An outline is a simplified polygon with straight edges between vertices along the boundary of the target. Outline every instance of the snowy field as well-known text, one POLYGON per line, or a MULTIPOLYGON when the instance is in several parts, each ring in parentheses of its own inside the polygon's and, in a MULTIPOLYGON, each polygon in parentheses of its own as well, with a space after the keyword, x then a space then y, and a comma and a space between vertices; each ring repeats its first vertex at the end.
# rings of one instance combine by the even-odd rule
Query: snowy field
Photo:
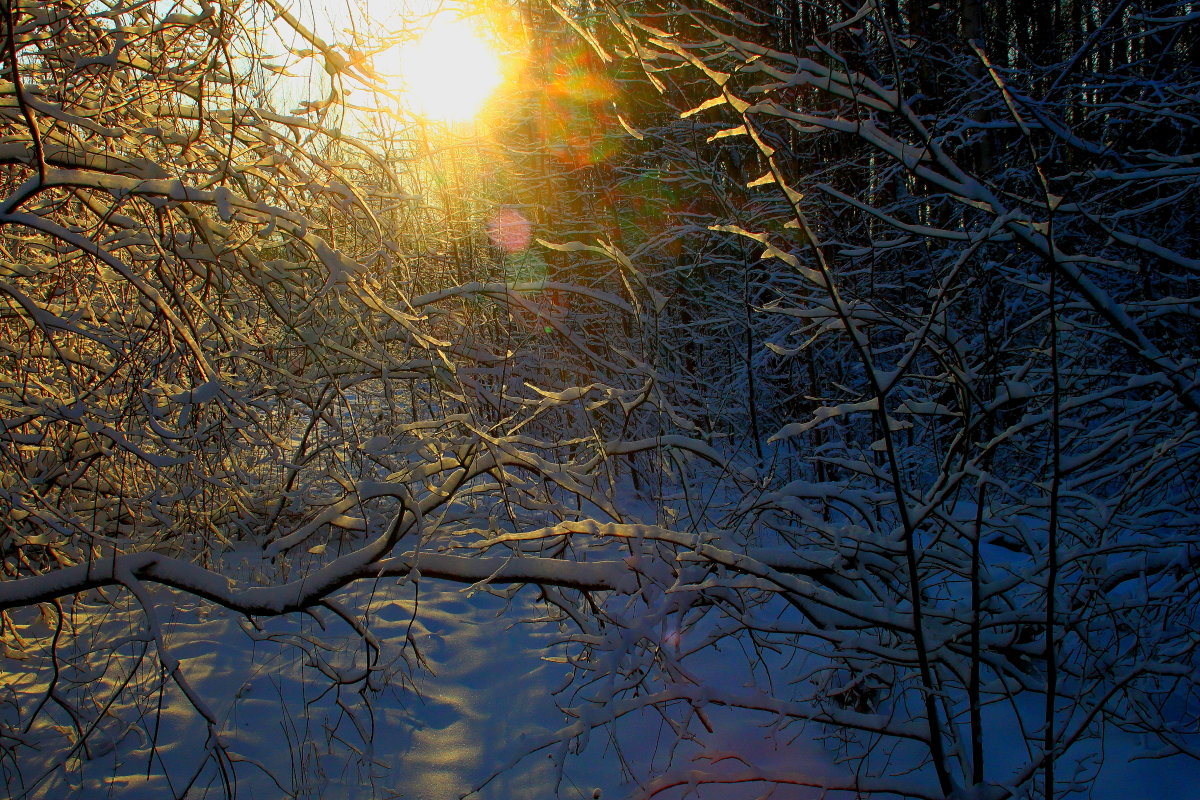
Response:
MULTIPOLYGON (((569 661, 579 658, 578 646, 564 644, 565 626, 549 619, 530 588, 507 599, 426 579, 419 586, 391 579, 359 584, 337 596, 339 606, 370 625, 380 647, 370 679, 363 676, 368 649, 347 624, 326 613, 274 619, 263 630, 165 589, 152 594, 168 650, 203 709, 198 710, 160 667, 138 616, 100 602, 79 602, 68 610, 56 638, 53 614, 26 613, 14 630, 31 646, 7 652, 0 707, 7 724, 27 723, 18 759, 0 764, 13 798, 309 797, 334 798, 416 798, 420 800, 639 797, 649 788, 663 788, 662 797, 807 799, 851 794, 737 781, 755 771, 835 780, 853 774, 834 740, 814 741, 771 714, 729 710, 717 704, 681 738, 666 716, 643 710, 609 722, 630 703, 593 704, 587 699, 606 696, 613 674, 572 681, 569 661), (717 765, 734 783, 688 789, 688 767, 717 765), (69 748, 71 717, 66 708, 90 709, 79 718, 100 720, 85 733, 83 748, 69 748), (60 658, 56 671, 47 651, 31 644, 56 642, 60 658), (588 736, 569 738, 583 720, 601 725, 588 736), (55 681, 48 709, 34 706, 55 681)), ((1080 796, 1103 800, 1187 800, 1200 797, 1200 774, 1184 759, 1147 759, 1146 743, 1115 733, 1072 754, 1080 796)), ((765 678, 788 681, 789 666, 767 660, 753 671, 737 648, 707 647, 682 660, 694 695, 715 697, 736 687, 754 693, 765 678)), ((1023 741, 1001 711, 989 736, 989 756, 1002 762, 1023 741)), ((659 627, 663 646, 686 652, 685 636, 659 627)))

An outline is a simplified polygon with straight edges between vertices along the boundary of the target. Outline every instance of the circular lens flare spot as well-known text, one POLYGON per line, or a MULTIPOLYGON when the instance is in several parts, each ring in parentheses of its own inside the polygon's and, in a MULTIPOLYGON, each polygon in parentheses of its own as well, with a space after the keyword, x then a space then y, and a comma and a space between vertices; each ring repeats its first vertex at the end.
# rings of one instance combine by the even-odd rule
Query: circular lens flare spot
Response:
POLYGON ((489 220, 487 228, 489 238, 493 244, 508 253, 514 253, 522 251, 528 248, 531 242, 532 234, 532 223, 516 209, 508 208, 502 208, 489 220))

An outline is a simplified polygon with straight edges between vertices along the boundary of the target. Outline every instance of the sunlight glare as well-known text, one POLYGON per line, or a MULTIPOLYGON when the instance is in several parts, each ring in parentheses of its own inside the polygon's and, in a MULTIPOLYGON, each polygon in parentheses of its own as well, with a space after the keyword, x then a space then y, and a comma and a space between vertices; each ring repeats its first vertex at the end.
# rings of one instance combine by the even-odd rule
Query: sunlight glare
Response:
POLYGON ((439 13, 417 41, 398 46, 390 52, 392 69, 399 73, 397 77, 410 109, 422 117, 445 122, 463 122, 474 118, 502 79, 500 58, 468 20, 439 13))

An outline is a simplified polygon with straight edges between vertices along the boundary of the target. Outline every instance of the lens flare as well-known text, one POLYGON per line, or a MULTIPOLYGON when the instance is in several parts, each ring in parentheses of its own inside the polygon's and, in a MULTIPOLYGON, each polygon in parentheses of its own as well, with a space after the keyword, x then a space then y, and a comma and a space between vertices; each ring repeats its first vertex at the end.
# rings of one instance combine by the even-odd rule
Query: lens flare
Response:
POLYGON ((522 251, 529 247, 532 236, 532 226, 529 220, 517 210, 512 208, 500 208, 488 222, 488 235, 493 244, 508 253, 514 253, 522 251))

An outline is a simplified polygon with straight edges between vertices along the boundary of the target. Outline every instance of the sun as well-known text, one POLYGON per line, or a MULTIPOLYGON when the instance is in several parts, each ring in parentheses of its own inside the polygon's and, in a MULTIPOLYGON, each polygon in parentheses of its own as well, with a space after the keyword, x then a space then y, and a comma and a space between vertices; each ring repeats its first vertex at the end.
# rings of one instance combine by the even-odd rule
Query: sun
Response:
POLYGON ((500 58, 471 21, 446 13, 434 15, 429 25, 415 41, 395 47, 385 53, 381 72, 388 73, 398 84, 409 110, 424 118, 446 122, 461 122, 474 119, 502 79, 500 58))

